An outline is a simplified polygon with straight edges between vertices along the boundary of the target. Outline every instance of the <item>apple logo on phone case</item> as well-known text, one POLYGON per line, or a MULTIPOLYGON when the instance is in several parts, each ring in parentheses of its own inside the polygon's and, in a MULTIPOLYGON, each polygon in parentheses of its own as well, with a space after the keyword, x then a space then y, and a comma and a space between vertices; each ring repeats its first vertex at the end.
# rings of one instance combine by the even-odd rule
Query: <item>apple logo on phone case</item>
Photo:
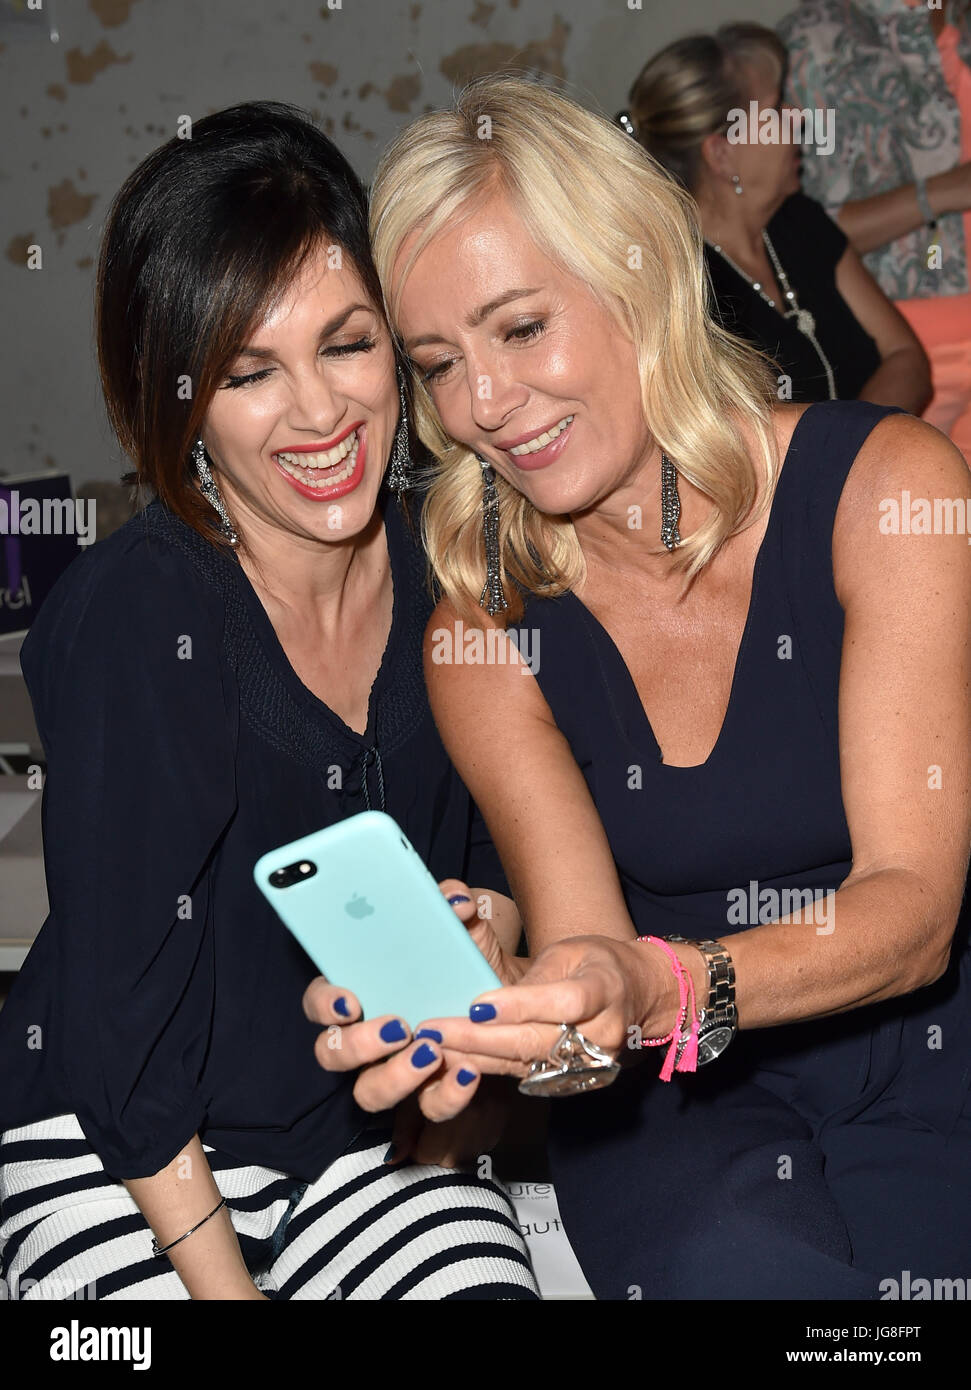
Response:
POLYGON ((352 897, 345 905, 345 912, 354 919, 361 919, 366 916, 373 914, 375 909, 369 905, 366 899, 355 893, 352 897))

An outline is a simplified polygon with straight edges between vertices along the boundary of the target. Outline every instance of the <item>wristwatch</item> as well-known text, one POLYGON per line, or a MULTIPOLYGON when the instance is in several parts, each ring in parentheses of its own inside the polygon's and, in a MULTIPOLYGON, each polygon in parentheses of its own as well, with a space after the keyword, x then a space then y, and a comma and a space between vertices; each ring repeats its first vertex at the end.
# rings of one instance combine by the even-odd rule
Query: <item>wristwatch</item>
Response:
POLYGON ((690 940, 678 935, 669 935, 662 938, 672 944, 689 944, 700 950, 706 961, 709 987, 706 1005, 699 1011, 698 1052, 697 1063, 699 1067, 713 1061, 723 1053, 734 1038, 738 1028, 735 1000, 735 975, 733 963, 727 950, 722 943, 711 940, 690 940))

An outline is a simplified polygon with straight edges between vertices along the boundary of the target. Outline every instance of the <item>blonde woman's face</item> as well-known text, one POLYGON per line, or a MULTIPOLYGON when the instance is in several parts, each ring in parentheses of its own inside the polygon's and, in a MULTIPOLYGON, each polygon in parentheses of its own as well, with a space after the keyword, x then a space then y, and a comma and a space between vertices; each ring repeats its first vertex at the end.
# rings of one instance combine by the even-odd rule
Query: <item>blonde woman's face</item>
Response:
MULTIPOLYGON (((506 196, 496 194, 476 205, 470 215, 445 228, 421 252, 401 288, 398 328, 448 435, 480 454, 543 513, 573 515, 595 505, 632 479, 653 452, 653 441, 642 417, 640 384, 634 348, 583 283, 563 271, 536 247, 506 196)), ((394 271, 407 263, 411 238, 402 247, 394 271)), ((399 288, 393 275, 392 297, 399 288)))

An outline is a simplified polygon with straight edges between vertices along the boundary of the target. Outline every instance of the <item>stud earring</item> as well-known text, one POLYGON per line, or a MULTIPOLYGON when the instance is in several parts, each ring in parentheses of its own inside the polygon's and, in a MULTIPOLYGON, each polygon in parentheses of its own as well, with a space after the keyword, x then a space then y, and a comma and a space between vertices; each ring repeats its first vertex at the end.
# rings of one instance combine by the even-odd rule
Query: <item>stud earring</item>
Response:
POLYGON ((732 173, 731 178, 734 188, 735 195, 741 195, 743 192, 743 186, 741 183, 739 175, 732 173))

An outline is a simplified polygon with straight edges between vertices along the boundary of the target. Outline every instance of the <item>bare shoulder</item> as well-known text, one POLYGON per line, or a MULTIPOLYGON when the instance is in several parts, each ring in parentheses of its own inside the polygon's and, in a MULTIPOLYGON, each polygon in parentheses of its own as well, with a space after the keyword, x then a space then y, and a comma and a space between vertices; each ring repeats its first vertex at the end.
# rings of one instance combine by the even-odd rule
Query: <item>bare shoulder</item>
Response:
POLYGON ((437 723, 466 728, 474 720, 479 728, 499 722, 507 724, 519 715, 538 717, 550 722, 552 716, 532 672, 529 651, 523 651, 501 622, 481 609, 472 614, 460 611, 447 597, 437 604, 426 626, 423 649, 425 678, 433 713, 437 723))
POLYGON ((496 654, 506 646, 512 646, 503 626, 483 609, 471 614, 462 611, 447 597, 440 600, 432 612, 425 629, 423 651, 427 681, 434 677, 440 682, 448 673, 479 665, 494 665, 496 654), (487 663, 484 658, 491 653, 493 659, 487 663))
POLYGON ((967 571, 971 565, 971 473, 960 451, 938 430, 913 416, 895 413, 882 419, 866 438, 849 471, 836 514, 833 533, 833 568, 838 596, 856 586, 872 586, 882 575, 957 574, 967 582, 967 571), (888 538, 919 538, 920 544, 888 545, 888 538))
POLYGON ((961 453, 944 434, 932 426, 909 414, 886 415, 870 432, 851 466, 841 501, 837 525, 852 523, 857 510, 867 510, 874 500, 882 501, 896 490, 906 490, 913 496, 956 495, 963 498, 968 491, 971 474, 961 453))

